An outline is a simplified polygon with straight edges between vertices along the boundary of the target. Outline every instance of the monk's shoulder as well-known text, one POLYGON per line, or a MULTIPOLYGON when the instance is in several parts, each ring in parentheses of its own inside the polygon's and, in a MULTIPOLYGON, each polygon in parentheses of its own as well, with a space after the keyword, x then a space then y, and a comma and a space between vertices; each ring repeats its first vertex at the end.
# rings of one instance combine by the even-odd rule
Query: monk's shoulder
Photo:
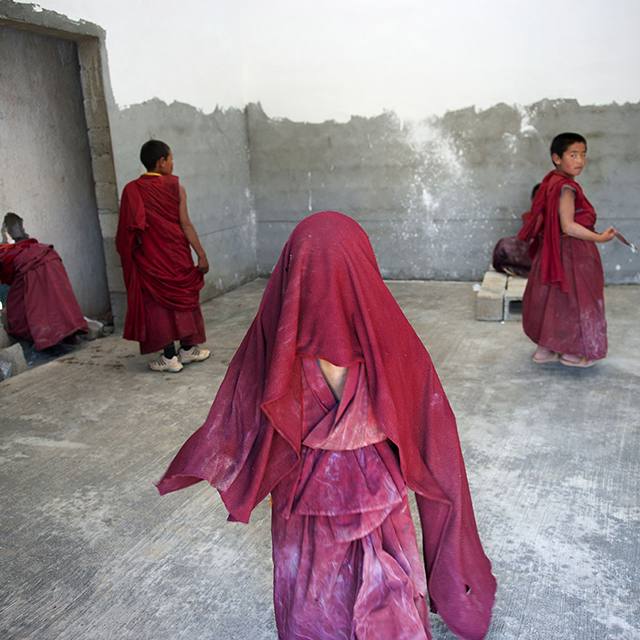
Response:
POLYGON ((168 175, 162 176, 163 186, 165 189, 177 197, 179 197, 180 189, 180 181, 178 176, 172 174, 168 175))

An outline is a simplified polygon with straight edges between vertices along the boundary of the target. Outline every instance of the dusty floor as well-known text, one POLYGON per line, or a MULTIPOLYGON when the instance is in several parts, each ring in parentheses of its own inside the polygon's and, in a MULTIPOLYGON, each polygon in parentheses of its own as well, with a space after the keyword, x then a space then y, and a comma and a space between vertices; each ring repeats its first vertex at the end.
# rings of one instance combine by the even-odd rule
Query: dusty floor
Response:
MULTIPOLYGON (((277 640, 273 618, 268 503, 258 506, 249 525, 229 524, 217 493, 203 484, 160 498, 153 486, 182 442, 203 422, 228 363, 254 315, 265 283, 261 279, 203 305, 212 357, 175 375, 151 373, 135 345, 113 335, 0 384, 0 570, 0 639, 59 640, 277 640)), ((606 288, 610 355, 591 370, 572 370, 558 364, 534 365, 530 358, 533 349, 518 323, 482 323, 474 320, 474 296, 471 283, 396 283, 388 284, 431 354, 457 417, 481 536, 500 585, 488 640, 640 640, 640 473, 640 332, 638 328, 640 286, 606 288)), ((454 639, 437 616, 433 616, 434 640, 454 639)))

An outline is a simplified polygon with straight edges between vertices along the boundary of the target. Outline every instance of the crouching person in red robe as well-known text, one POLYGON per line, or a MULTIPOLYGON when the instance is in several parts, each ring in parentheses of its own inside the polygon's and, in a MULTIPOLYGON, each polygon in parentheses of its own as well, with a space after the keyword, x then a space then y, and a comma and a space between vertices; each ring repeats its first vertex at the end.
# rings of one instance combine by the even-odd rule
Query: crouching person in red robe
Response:
POLYGON ((52 245, 40 243, 25 232, 22 218, 14 213, 7 213, 2 226, 2 235, 7 244, 0 244, 0 283, 10 285, 6 300, 7 324, 8 333, 16 338, 34 343, 35 350, 42 350, 64 341, 74 343, 77 332, 88 332, 87 324, 73 292, 69 279, 60 257, 52 245))
POLYGON ((523 327, 525 332, 538 346, 533 358, 535 363, 558 361, 570 367, 589 367, 607 355, 607 343, 604 298, 604 276, 601 259, 596 243, 608 242, 615 237, 615 229, 610 227, 602 233, 595 232, 596 212, 575 180, 585 166, 587 147, 585 137, 575 133, 564 133, 555 137, 551 146, 551 156, 556 169, 545 176, 532 205, 532 216, 519 234, 520 240, 529 241, 536 237, 540 228, 542 235, 542 246, 534 258, 523 300, 523 327))
MULTIPOLYGON (((535 250, 530 252, 532 242, 525 242, 516 236, 501 238, 495 246, 492 257, 492 265, 496 271, 505 273, 512 276, 517 275, 527 277, 529 273, 532 263, 531 253, 535 254, 535 250)), ((522 214, 522 222, 524 228, 532 214, 530 210, 522 214)), ((531 195, 531 202, 534 198, 540 184, 536 184, 533 189, 531 195)))
POLYGON ((384 284, 366 232, 354 220, 334 211, 309 216, 294 229, 270 278, 255 319, 233 359, 204 425, 184 444, 157 486, 162 495, 205 480, 218 489, 233 521, 247 522, 254 507, 271 492, 275 614, 279 640, 431 640, 429 605, 461 640, 480 640, 485 636, 490 622, 496 584, 478 536, 455 419, 427 351, 384 284), (408 490, 415 491, 422 529, 426 572, 422 563, 408 501, 408 490))
POLYGON ((140 342, 140 353, 145 354, 163 349, 163 353, 148 365, 154 371, 179 372, 186 363, 205 360, 210 354, 209 350, 199 348, 197 344, 206 341, 204 323, 199 302, 199 292, 204 283, 203 276, 209 269, 206 255, 188 215, 186 190, 173 173, 173 158, 170 148, 163 142, 151 139, 141 147, 140 159, 148 171, 139 178, 127 184, 123 190, 116 241, 116 246, 121 258, 127 292, 128 305, 123 338, 140 342), (197 252, 198 266, 194 265, 190 245, 197 252), (175 348, 175 340, 181 341, 179 351, 175 348))

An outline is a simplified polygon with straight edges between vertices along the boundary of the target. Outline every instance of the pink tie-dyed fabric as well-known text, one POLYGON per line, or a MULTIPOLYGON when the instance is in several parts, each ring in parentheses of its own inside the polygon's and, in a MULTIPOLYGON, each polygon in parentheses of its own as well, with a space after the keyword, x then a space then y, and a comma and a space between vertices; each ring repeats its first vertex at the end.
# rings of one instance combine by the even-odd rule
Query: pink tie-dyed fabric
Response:
POLYGON ((288 640, 352 640, 378 640, 383 637, 398 640, 426 640, 431 638, 426 597, 426 580, 399 462, 371 411, 364 368, 360 362, 350 368, 342 399, 337 404, 314 359, 302 359, 302 378, 306 435, 299 464, 273 491, 274 511, 272 522, 275 614, 280 638, 288 640))

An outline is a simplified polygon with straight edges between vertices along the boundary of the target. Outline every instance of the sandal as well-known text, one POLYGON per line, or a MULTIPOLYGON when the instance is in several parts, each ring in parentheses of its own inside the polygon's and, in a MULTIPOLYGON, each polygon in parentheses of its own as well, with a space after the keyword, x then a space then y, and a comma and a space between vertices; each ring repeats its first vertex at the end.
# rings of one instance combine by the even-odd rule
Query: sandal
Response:
POLYGON ((534 355, 532 359, 534 363, 540 364, 544 363, 553 362, 560 360, 560 354, 554 351, 552 355, 545 358, 536 358, 534 353, 534 355))
POLYGON ((569 367, 584 368, 588 368, 596 364, 596 360, 588 361, 585 357, 581 357, 579 361, 575 362, 568 360, 563 355, 560 359, 561 364, 569 367))

